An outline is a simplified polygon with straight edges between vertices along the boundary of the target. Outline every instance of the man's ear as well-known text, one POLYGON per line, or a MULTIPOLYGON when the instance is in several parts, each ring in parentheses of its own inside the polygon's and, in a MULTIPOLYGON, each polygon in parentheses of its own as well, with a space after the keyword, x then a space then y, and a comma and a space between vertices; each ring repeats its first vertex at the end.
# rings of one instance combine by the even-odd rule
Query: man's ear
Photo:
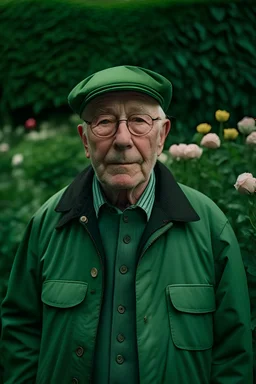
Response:
POLYGON ((157 155, 160 156, 164 147, 164 145, 166 138, 168 135, 171 128, 171 121, 168 119, 167 118, 161 130, 160 135, 160 139, 159 144, 157 150, 157 155))
POLYGON ((88 147, 88 141, 85 131, 84 133, 84 128, 82 124, 79 124, 77 127, 78 133, 83 143, 85 149, 86 157, 89 158, 90 158, 90 155, 88 147))

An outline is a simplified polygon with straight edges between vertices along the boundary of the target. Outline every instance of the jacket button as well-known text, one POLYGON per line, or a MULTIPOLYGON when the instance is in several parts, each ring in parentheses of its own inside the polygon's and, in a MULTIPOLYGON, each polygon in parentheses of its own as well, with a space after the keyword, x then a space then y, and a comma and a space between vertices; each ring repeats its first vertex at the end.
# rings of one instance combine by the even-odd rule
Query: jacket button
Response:
POLYGON ((123 239, 123 242, 126 244, 130 243, 131 239, 132 238, 128 235, 125 235, 123 239))
POLYGON ((123 215, 123 221, 126 223, 128 223, 129 219, 127 215, 123 215))
POLYGON ((86 223, 88 222, 88 218, 85 216, 81 216, 80 219, 81 222, 86 223))
POLYGON ((80 357, 84 354, 84 350, 83 347, 79 346, 76 350, 76 354, 79 358, 80 357))
POLYGON ((121 315, 122 314, 125 312, 125 307, 121 305, 119 305, 118 307, 118 311, 121 315))
POLYGON ((126 265, 122 265, 119 269, 120 273, 122 274, 126 274, 128 270, 127 266, 126 265))
POLYGON ((117 355, 116 358, 117 363, 119 364, 123 364, 124 360, 124 357, 121 355, 117 355))
POLYGON ((119 334, 117 335, 117 339, 121 344, 125 339, 125 338, 123 334, 119 334))
POLYGON ((93 267, 91 270, 91 275, 93 278, 97 277, 98 273, 98 272, 97 268, 93 267))
POLYGON ((77 378, 72 378, 71 383, 72 384, 79 384, 79 382, 77 378))

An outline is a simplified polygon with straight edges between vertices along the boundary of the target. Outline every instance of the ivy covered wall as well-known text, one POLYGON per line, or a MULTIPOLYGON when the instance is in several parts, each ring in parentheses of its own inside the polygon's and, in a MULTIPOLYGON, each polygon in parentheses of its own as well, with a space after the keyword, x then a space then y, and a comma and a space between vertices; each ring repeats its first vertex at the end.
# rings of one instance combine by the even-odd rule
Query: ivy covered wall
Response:
POLYGON ((181 135, 189 136, 199 122, 212 122, 215 109, 226 109, 232 112, 231 126, 245 115, 256 116, 256 30, 255 26, 256 14, 256 5, 245 1, 219 4, 153 5, 113 7, 97 7, 89 6, 80 1, 39 0, 35 1, 25 0, 0 3, 0 102, 1 120, 10 119, 16 123, 21 123, 27 118, 33 116, 46 118, 49 114, 55 112, 68 113, 67 96, 72 87, 78 82, 95 71, 115 65, 139 65, 160 72, 173 82, 174 95, 170 113, 176 117, 176 131, 181 135))

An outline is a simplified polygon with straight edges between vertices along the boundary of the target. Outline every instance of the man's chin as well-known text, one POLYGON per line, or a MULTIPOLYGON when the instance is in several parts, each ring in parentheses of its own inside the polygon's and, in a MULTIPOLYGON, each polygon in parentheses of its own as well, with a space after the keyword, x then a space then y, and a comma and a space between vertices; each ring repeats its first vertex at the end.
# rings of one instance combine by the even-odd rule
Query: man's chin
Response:
POLYGON ((102 185, 103 183, 106 187, 111 188, 115 190, 130 189, 135 188, 137 184, 138 186, 138 182, 137 178, 132 177, 126 174, 122 174, 118 173, 120 174, 112 175, 103 180, 102 181, 102 185))

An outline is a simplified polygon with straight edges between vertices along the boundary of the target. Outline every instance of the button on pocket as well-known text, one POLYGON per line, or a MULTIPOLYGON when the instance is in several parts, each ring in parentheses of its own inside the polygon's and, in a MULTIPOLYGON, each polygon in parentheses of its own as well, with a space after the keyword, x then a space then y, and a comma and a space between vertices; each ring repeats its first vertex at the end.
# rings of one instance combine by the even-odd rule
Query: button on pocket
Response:
POLYGON ((192 284, 186 285, 179 284, 175 285, 170 285, 166 287, 167 302, 172 339, 175 346, 181 349, 192 350, 203 350, 210 349, 213 344, 213 313, 215 310, 215 296, 213 286, 205 284, 192 284))

